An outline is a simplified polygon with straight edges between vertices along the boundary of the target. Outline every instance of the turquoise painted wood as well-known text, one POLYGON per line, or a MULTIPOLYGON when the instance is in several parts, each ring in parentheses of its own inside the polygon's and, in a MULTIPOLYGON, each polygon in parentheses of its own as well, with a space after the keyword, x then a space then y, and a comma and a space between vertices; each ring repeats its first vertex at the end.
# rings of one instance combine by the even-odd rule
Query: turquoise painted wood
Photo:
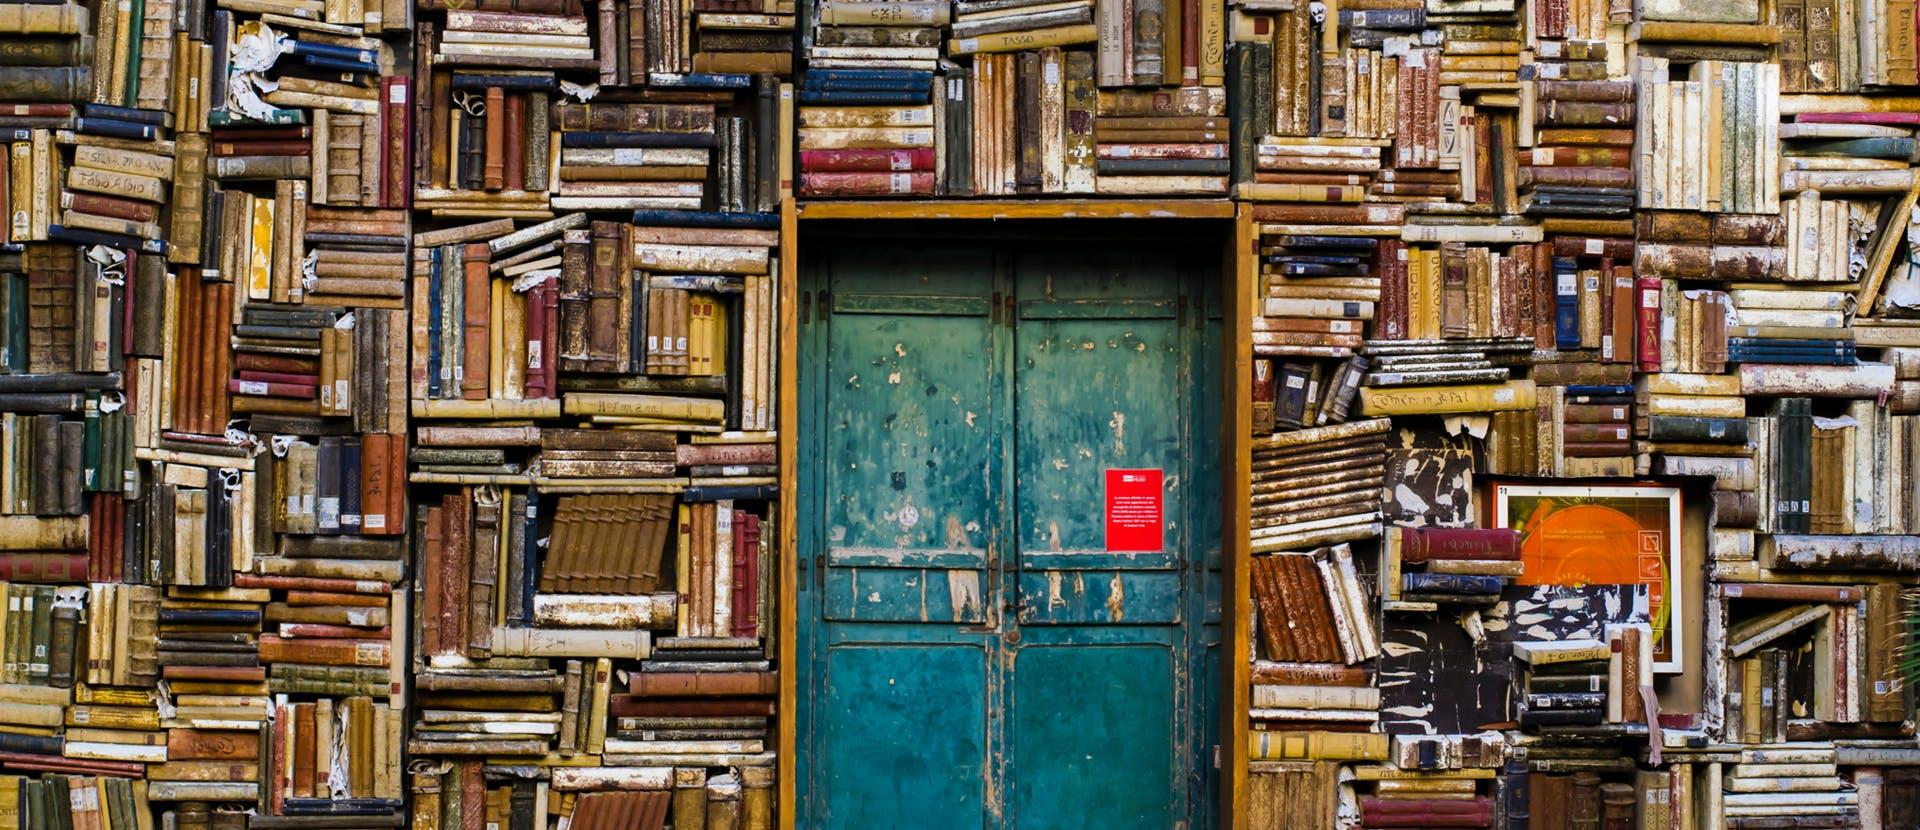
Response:
POLYGON ((1213 273, 1186 265, 1214 261, 1210 246, 1192 252, 1170 244, 1043 245, 977 240, 804 244, 812 260, 803 264, 800 514, 800 761, 798 826, 810 828, 926 827, 989 830, 1211 827, 1213 716, 1218 638, 1217 393, 1213 273), (1121 554, 1105 547, 1105 471, 1109 468, 1155 468, 1165 477, 1161 549, 1121 554))

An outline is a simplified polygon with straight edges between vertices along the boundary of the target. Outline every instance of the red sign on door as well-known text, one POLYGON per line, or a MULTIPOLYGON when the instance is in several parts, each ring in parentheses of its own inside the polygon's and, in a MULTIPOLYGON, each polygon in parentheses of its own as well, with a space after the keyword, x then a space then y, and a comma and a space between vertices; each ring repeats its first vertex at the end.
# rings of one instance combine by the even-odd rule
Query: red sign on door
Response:
POLYGON ((1105 483, 1106 549, 1110 552, 1158 552, 1163 550, 1163 472, 1158 469, 1107 469, 1105 483))

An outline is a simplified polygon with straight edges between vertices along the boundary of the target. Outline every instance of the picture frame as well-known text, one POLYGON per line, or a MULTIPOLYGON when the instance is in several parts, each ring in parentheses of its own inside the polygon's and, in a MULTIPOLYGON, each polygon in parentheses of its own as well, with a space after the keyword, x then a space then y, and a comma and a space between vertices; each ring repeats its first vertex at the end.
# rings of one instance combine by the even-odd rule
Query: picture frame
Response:
POLYGON ((1645 586, 1648 596, 1648 622, 1654 634, 1654 673, 1680 674, 1685 661, 1684 636, 1687 613, 1681 601, 1686 573, 1682 566, 1682 494, 1678 487, 1650 485, 1558 485, 1498 482, 1492 486, 1493 526, 1521 530, 1523 573, 1514 583, 1521 586, 1556 585, 1632 584, 1645 586))

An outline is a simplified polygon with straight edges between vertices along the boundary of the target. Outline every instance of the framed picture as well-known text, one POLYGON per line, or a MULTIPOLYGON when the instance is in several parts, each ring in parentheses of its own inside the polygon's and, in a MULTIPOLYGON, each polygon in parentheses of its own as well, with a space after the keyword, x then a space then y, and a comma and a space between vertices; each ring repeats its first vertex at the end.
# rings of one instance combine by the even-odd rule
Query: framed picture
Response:
POLYGON ((1525 586, 1640 585, 1646 589, 1656 673, 1679 673, 1682 669, 1684 608, 1677 598, 1683 595, 1680 538, 1682 507, 1679 488, 1656 486, 1569 486, 1497 483, 1493 487, 1494 525, 1521 531, 1523 572, 1515 584, 1525 586))

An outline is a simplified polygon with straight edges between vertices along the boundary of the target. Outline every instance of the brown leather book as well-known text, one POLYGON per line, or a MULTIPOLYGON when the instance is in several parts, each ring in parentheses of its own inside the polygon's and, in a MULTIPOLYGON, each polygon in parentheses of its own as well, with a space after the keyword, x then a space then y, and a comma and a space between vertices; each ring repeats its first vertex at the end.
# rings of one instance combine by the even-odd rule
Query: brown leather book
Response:
POLYGON ((459 383, 463 399, 482 400, 489 398, 489 364, 491 352, 491 298, 490 247, 483 243, 472 243, 465 246, 464 291, 464 365, 459 383))
POLYGON ((526 158, 528 142, 527 129, 527 99, 525 95, 515 94, 505 98, 505 114, 503 131, 504 173, 503 187, 508 190, 524 190, 526 181, 526 158))
POLYGON ((269 634, 260 636, 258 647, 261 661, 271 663, 293 663, 315 665, 363 666, 388 666, 390 641, 361 639, 283 638, 269 634))
POLYGON ((765 698, 658 698, 616 694, 609 697, 609 713, 615 717, 705 717, 770 716, 775 713, 775 701, 765 698))
POLYGON ((434 648, 435 654, 456 654, 463 640, 464 600, 468 579, 465 552, 467 548, 466 517, 469 510, 468 499, 464 493, 453 493, 443 497, 440 514, 442 524, 439 555, 437 561, 439 572, 438 589, 436 599, 428 599, 429 604, 438 604, 438 632, 434 648))
POLYGON ((293 728, 288 750, 292 755, 292 775, 290 783, 290 795, 294 797, 314 797, 317 782, 316 759, 316 733, 318 727, 316 717, 316 703, 296 703, 291 705, 293 728))
POLYGON ((507 151, 508 116, 504 90, 499 87, 488 87, 485 92, 485 103, 487 116, 485 120, 485 142, 482 181, 485 190, 499 190, 504 188, 507 151))
POLYGON ((485 657, 492 647, 491 633, 494 616, 494 596, 499 579, 497 555, 501 518, 501 504, 497 493, 482 490, 485 496, 477 500, 474 509, 473 553, 470 564, 470 586, 467 611, 468 635, 465 645, 469 656, 485 657))
POLYGON ((629 693, 646 697, 703 696, 756 696, 777 694, 779 677, 773 672, 636 672, 631 675, 629 693))

